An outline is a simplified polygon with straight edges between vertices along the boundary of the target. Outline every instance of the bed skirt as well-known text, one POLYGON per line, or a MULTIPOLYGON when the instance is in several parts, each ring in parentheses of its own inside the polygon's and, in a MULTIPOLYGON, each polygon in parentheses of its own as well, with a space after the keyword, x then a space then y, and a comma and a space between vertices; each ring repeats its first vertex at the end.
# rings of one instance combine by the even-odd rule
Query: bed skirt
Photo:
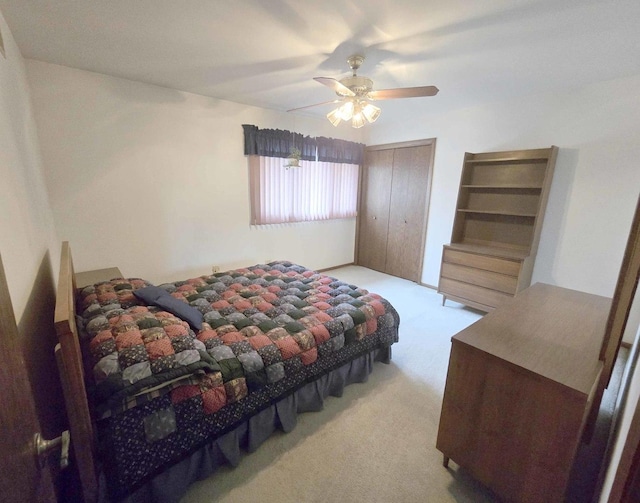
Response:
MULTIPOLYGON (((391 363, 391 345, 374 350, 324 375, 317 380, 307 384, 249 419, 234 429, 202 447, 186 458, 156 476, 124 500, 128 503, 177 503, 185 494, 192 483, 206 478, 215 472, 217 468, 226 464, 237 466, 241 458, 241 448, 249 452, 254 452, 277 428, 289 433, 296 427, 298 413, 316 411, 323 409, 324 399, 330 396, 340 397, 345 387, 353 383, 366 382, 375 362, 391 363)), ((101 484, 101 500, 107 502, 106 484, 101 484)))

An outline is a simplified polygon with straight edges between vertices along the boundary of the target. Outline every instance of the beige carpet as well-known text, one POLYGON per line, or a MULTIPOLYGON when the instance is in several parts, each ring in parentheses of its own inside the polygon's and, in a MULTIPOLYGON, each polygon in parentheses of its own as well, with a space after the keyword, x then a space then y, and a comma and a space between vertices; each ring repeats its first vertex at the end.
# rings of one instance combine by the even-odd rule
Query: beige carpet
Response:
POLYGON ((435 447, 441 404, 448 362, 451 336, 480 318, 481 314, 451 302, 442 308, 441 297, 435 291, 404 280, 356 266, 350 266, 331 271, 331 275, 381 294, 397 308, 401 316, 400 343, 393 345, 393 359, 390 365, 378 363, 367 383, 350 385, 341 398, 328 398, 321 412, 298 415, 298 426, 290 434, 276 433, 255 452, 244 456, 237 468, 222 468, 209 478, 192 485, 183 503, 218 502, 222 503, 379 502, 494 502, 488 491, 469 477, 452 462, 449 471, 442 466, 442 455, 435 447))
POLYGON ((490 501, 473 481, 443 468, 441 454, 435 448, 435 444, 451 336, 481 317, 478 313, 458 307, 441 307, 441 297, 432 290, 413 283, 355 266, 333 270, 329 274, 382 295, 398 309, 401 318, 400 343, 393 346, 393 359, 390 365, 378 363, 368 382, 349 386, 341 398, 328 398, 322 412, 299 415, 297 428, 289 434, 276 433, 255 452, 244 456, 238 468, 224 468, 211 477, 192 486, 183 502, 349 502, 490 501))

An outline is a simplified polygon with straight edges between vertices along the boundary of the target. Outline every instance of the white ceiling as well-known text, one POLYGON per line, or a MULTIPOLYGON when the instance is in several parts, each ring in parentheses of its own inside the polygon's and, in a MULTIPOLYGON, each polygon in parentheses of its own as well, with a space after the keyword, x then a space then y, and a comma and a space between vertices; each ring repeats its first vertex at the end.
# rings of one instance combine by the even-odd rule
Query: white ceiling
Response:
MULTIPOLYGON (((439 86, 439 96, 412 100, 430 100, 429 107, 438 111, 527 94, 574 88, 596 81, 640 74, 640 0, 327 0, 321 1, 291 0, 0 0, 0 8, 24 57, 97 72, 270 109, 284 110, 334 99, 332 91, 312 80, 313 76, 345 77, 349 72, 345 59, 355 52, 367 56, 359 74, 372 78, 377 89, 426 85, 439 86)), ((331 108, 326 105, 310 109, 308 113, 324 114, 331 108)), ((395 100, 384 103, 392 107, 395 100)))

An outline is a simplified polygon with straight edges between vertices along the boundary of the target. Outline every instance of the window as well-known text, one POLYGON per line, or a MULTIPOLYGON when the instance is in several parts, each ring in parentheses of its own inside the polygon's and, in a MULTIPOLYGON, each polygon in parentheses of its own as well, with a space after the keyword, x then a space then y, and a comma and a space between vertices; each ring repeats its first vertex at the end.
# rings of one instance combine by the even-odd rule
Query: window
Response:
POLYGON ((249 160, 251 207, 251 223, 258 225, 355 217, 357 210, 357 197, 359 168, 358 164, 301 160, 300 168, 288 169, 284 167, 285 158, 251 155, 249 160))
POLYGON ((251 206, 251 224, 259 225, 356 217, 359 169, 364 153, 364 145, 347 141, 321 137, 314 138, 289 131, 269 129, 260 129, 252 125, 243 125, 245 136, 244 154, 248 156, 251 206), (286 169, 286 159, 294 147, 301 154, 300 168, 286 169))

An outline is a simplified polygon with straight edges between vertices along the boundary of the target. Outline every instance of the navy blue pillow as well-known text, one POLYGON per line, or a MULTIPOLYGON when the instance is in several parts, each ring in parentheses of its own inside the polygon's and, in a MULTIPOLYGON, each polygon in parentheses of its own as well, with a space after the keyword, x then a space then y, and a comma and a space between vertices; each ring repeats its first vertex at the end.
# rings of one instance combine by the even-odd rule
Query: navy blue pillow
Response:
POLYGON ((167 291, 159 287, 155 286, 149 286, 139 289, 133 290, 133 294, 138 298, 144 302, 148 304, 152 304, 160 297, 169 295, 167 291))
POLYGON ((188 323, 194 330, 198 331, 202 329, 203 315, 199 310, 172 296, 165 290, 159 287, 153 286, 143 288, 133 291, 134 295, 146 303, 155 305, 173 314, 188 323))

